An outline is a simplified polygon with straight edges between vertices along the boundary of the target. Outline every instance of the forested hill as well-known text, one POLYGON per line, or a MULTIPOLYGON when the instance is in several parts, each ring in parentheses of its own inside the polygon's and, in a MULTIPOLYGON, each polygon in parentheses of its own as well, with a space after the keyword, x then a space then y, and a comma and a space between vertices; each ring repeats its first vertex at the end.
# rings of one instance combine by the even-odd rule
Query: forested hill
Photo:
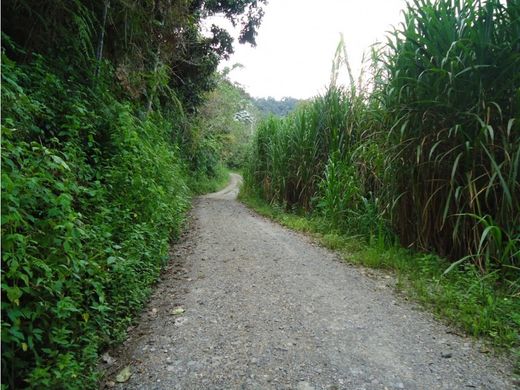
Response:
POLYGON ((278 100, 272 97, 268 97, 266 98, 252 98, 252 100, 260 112, 263 117, 268 117, 266 116, 273 115, 279 117, 284 117, 293 111, 302 100, 290 97, 283 97, 282 99, 278 100))
POLYGON ((208 33, 202 34, 203 19, 218 13, 242 28, 239 42, 254 44, 257 29, 262 19, 264 0, 191 1, 173 2, 166 0, 128 2, 119 0, 23 1, 6 0, 2 4, 2 388, 69 389, 96 388, 99 377, 95 369, 100 350, 124 338, 127 329, 149 295, 150 287, 167 259, 170 241, 179 234, 192 192, 208 188, 219 178, 222 147, 226 140, 213 131, 207 131, 200 116, 210 90, 224 83, 216 73, 218 62, 232 54, 234 41, 226 30, 213 25, 208 33))

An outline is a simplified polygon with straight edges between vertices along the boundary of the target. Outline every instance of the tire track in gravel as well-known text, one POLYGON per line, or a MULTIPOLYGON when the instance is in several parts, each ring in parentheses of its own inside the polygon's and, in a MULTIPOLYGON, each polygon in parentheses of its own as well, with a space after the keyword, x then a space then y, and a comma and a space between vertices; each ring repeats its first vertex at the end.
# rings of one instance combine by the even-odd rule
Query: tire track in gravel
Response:
POLYGON ((345 264, 333 253, 314 244, 309 238, 286 229, 257 215, 235 200, 241 178, 233 174, 230 185, 220 192, 197 199, 194 204, 190 232, 172 251, 172 262, 163 275, 139 324, 119 350, 112 352, 121 364, 130 364, 132 375, 127 383, 105 382, 120 389, 386 389, 512 389, 511 364, 502 359, 478 353, 478 343, 455 334, 423 311, 393 294, 393 279, 382 275, 371 279, 362 269, 345 264), (186 310, 180 314, 173 314, 179 306, 186 310))

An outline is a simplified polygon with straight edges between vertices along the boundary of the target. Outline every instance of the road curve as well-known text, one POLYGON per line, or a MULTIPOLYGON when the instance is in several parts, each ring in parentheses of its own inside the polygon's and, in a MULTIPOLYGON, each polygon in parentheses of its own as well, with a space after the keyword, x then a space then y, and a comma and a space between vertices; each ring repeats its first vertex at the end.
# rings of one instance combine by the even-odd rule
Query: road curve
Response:
POLYGON ((230 179, 228 185, 223 189, 215 193, 210 194, 203 196, 203 198, 210 199, 220 199, 233 200, 237 198, 239 192, 240 186, 242 183, 242 177, 235 173, 230 173, 230 179))
POLYGON ((470 339, 459 336, 424 312, 394 294, 391 278, 367 276, 364 270, 344 263, 333 253, 316 245, 303 235, 288 230, 257 215, 235 200, 241 178, 232 174, 230 185, 220 192, 199 198, 194 203, 190 232, 172 251, 172 261, 155 290, 148 306, 130 337, 119 350, 112 353, 121 367, 128 364, 132 375, 127 382, 114 384, 116 370, 106 383, 119 389, 366 389, 494 389, 513 389, 510 363, 480 352, 478 346, 470 339))

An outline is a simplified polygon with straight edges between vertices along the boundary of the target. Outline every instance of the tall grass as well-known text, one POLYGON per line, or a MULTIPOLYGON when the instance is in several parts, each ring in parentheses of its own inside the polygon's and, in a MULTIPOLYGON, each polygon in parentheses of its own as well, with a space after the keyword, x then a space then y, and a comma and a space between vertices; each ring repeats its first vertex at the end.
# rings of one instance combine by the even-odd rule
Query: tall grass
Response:
MULTIPOLYGON (((259 125, 251 150, 249 163, 245 173, 246 190, 256 191, 268 201, 323 216, 331 228, 368 237, 381 236, 389 242, 394 234, 404 246, 435 253, 453 261, 451 269, 463 262, 473 262, 481 272, 496 272, 518 293, 520 261, 520 1, 510 1, 505 5, 496 0, 435 1, 415 0, 404 11, 404 22, 391 34, 374 67, 378 71, 369 82, 371 89, 330 87, 326 94, 315 99, 284 119, 270 118, 259 125)), ((333 67, 333 79, 338 78, 333 67)))
POLYGON ((505 6, 497 0, 440 1, 432 3, 424 0, 416 0, 408 6, 402 26, 393 33, 388 45, 390 50, 385 62, 387 82, 382 93, 388 133, 387 188, 395 206, 392 213, 393 226, 404 245, 432 251, 452 259, 471 259, 484 271, 500 268, 518 271, 520 264, 520 117, 520 3, 512 0, 505 6))
POLYGON ((320 215, 330 228, 354 234, 362 234, 368 237, 383 234, 388 237, 387 223, 382 216, 386 208, 382 206, 379 197, 382 181, 383 153, 374 141, 381 136, 379 131, 380 121, 377 115, 373 114, 365 96, 332 85, 324 96, 320 96, 284 119, 270 118, 259 125, 252 144, 249 162, 245 171, 245 189, 256 191, 265 199, 274 204, 280 204, 289 209, 320 215))

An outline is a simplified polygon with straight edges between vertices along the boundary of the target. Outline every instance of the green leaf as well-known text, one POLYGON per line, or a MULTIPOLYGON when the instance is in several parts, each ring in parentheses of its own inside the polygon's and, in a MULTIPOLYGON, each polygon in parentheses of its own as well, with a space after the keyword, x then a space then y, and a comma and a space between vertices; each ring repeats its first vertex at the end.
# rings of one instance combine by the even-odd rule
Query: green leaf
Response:
POLYGON ((60 157, 55 155, 51 155, 51 157, 54 162, 58 164, 66 170, 69 171, 71 170, 67 163, 60 157))
POLYGON ((21 289, 17 286, 9 287, 3 284, 3 288, 6 293, 9 300, 17 305, 21 304, 20 303, 19 300, 21 297, 23 293, 21 289))

